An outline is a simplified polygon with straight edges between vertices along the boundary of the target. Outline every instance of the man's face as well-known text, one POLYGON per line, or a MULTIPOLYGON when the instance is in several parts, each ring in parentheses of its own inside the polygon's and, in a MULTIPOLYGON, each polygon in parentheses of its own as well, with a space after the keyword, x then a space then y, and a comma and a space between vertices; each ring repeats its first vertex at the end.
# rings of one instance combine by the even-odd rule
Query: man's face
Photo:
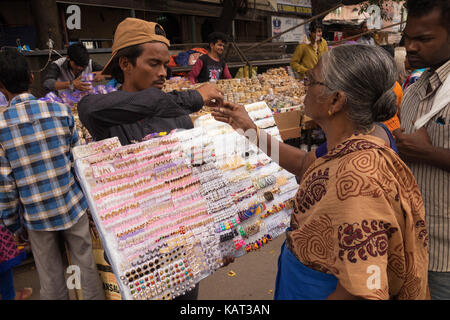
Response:
POLYGON ((219 56, 223 54, 225 48, 225 44, 222 40, 218 40, 215 44, 210 43, 211 52, 215 52, 219 56))
POLYGON ((364 33, 368 31, 367 23, 363 23, 361 27, 361 33, 364 33))
POLYGON ((85 67, 77 65, 75 62, 69 59, 68 61, 69 61, 70 68, 73 74, 76 75, 83 71, 85 68, 85 67))
POLYGON ((136 65, 134 66, 130 65, 130 70, 125 71, 125 81, 130 83, 136 91, 141 91, 150 88, 155 88, 162 89, 167 75, 167 65, 169 61, 169 52, 166 44, 159 42, 155 42, 151 43, 145 43, 141 45, 143 50, 141 55, 136 60, 136 65))
POLYGON ((436 8, 428 14, 421 17, 414 17, 408 16, 407 23, 404 30, 405 46, 407 53, 407 58, 410 66, 415 69, 429 67, 436 69, 444 63, 450 58, 450 42, 448 30, 443 24, 441 14, 441 9, 436 8))
POLYGON ((312 41, 319 41, 322 37, 322 29, 319 28, 317 29, 313 32, 311 32, 311 37, 312 41))

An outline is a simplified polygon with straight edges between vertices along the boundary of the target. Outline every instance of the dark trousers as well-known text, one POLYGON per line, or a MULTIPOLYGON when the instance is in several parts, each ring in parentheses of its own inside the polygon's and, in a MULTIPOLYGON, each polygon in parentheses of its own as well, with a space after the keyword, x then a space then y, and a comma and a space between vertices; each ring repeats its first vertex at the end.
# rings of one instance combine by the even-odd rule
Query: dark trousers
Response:
POLYGON ((14 300, 15 296, 15 292, 13 282, 13 274, 12 269, 10 269, 0 274, 0 293, 2 300, 14 300))

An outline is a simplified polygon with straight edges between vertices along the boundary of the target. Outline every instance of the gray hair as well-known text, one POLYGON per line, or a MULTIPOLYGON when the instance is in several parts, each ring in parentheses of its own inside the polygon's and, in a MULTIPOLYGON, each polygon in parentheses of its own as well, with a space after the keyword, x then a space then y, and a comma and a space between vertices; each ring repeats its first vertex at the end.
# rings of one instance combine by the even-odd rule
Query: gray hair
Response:
POLYGON ((369 45, 356 44, 354 45, 344 45, 334 48, 322 56, 322 76, 327 87, 332 91, 342 91, 346 94, 348 110, 347 115, 351 121, 355 124, 358 129, 367 130, 371 128, 374 122, 385 121, 393 117, 397 113, 396 96, 393 89, 397 76, 396 66, 393 59, 389 53, 381 47, 369 45))

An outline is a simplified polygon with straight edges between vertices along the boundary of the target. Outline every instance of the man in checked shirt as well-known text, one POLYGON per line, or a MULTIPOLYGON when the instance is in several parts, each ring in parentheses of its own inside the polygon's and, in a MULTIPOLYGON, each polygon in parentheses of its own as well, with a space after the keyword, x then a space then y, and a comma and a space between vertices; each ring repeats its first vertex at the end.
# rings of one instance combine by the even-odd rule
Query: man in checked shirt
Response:
POLYGON ((78 182, 75 177, 71 149, 78 141, 78 136, 74 126, 74 119, 69 108, 62 104, 39 101, 29 93, 29 87, 32 77, 26 59, 14 50, 0 51, 0 91, 8 98, 9 106, 0 113, 0 223, 16 234, 22 232, 20 218, 22 218, 29 237, 34 259, 39 276, 41 289, 40 299, 69 299, 68 289, 66 285, 64 265, 58 239, 62 237, 67 244, 73 264, 79 267, 82 293, 84 299, 105 299, 104 293, 92 253, 92 244, 86 212, 87 204, 78 182))

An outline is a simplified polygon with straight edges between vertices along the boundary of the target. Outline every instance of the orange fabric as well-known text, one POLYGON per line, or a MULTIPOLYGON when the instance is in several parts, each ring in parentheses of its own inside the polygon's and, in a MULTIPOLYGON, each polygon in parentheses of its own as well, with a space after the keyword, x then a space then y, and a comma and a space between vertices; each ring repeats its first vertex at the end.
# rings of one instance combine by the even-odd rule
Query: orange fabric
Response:
POLYGON ((177 62, 176 64, 175 59, 176 55, 172 55, 169 57, 169 61, 168 65, 169 67, 173 67, 177 66, 177 62))
POLYGON ((393 132, 393 131, 400 128, 401 126, 400 121, 397 114, 394 117, 382 123, 389 129, 392 134, 393 132))
POLYGON ((202 48, 193 48, 192 50, 196 51, 203 54, 207 54, 208 52, 206 49, 202 48))
POLYGON ((398 107, 396 115, 392 118, 384 122, 383 122, 390 131, 392 132, 395 130, 400 128, 401 124, 400 125, 400 120, 398 116, 403 96, 403 93, 402 88, 398 82, 395 82, 395 86, 394 86, 393 90, 396 95, 397 99, 396 100, 397 107, 398 107))
POLYGON ((403 95, 403 91, 401 85, 397 82, 396 81, 393 90, 397 97, 396 103, 399 109, 402 101, 403 95))

